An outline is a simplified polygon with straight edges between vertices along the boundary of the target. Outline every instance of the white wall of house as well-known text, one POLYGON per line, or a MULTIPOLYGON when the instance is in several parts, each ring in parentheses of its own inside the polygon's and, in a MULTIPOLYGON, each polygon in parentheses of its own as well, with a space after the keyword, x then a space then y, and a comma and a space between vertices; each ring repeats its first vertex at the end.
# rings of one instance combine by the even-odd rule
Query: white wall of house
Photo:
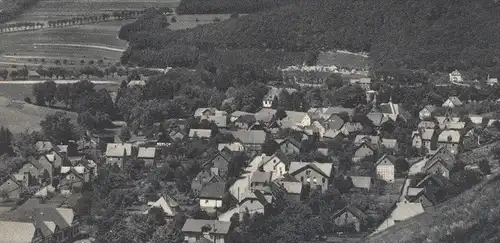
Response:
POLYGON ((276 157, 273 157, 272 160, 267 163, 263 166, 263 170, 266 172, 272 172, 271 176, 271 180, 273 181, 277 179, 282 177, 283 175, 287 173, 286 169, 286 165, 280 160, 276 157), (276 160, 276 162, 272 161, 275 160, 276 160))
POLYGON ((220 199, 210 199, 200 198, 199 201, 200 207, 203 208, 221 208, 222 206, 222 200, 220 199))
POLYGON ((423 146, 422 140, 420 136, 414 136, 413 140, 412 141, 412 146, 419 149, 423 146))
POLYGON ((394 181, 395 175, 394 177, 395 171, 394 165, 390 164, 390 165, 383 164, 376 166, 376 172, 380 179, 381 179, 389 183, 393 183, 394 181))
POLYGON ((431 117, 431 112, 430 112, 426 109, 425 108, 423 109, 419 112, 419 117, 422 121, 423 120, 427 118, 431 117))

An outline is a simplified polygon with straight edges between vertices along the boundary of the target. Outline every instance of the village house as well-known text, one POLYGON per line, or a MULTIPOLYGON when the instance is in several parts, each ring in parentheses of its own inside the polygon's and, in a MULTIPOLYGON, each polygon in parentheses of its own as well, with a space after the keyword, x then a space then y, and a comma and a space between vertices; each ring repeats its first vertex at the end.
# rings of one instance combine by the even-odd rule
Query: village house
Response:
POLYGON ((449 78, 450 82, 463 82, 462 76, 460 72, 457 70, 454 71, 449 74, 449 78))
POLYGON ((439 134, 438 139, 438 146, 443 146, 453 154, 457 154, 460 152, 461 146, 461 135, 459 131, 453 130, 444 130, 439 134))
POLYGON ((477 147, 480 145, 481 145, 480 133, 477 129, 473 128, 471 129, 470 129, 464 134, 463 139, 463 147, 465 150, 469 150, 477 147))
POLYGON ((449 108, 461 107, 463 104, 459 99, 458 97, 454 96, 450 96, 442 105, 442 107, 449 108))
POLYGON ((240 198, 239 206, 239 210, 241 210, 241 212, 248 212, 251 214, 259 213, 261 214, 265 214, 266 208, 267 206, 271 204, 273 199, 272 195, 268 193, 264 194, 260 191, 257 190, 252 193, 247 193, 241 200, 240 198))
POLYGON ((363 132, 364 128, 362 124, 358 122, 346 122, 342 127, 340 131, 346 136, 353 137, 357 136, 358 135, 363 132))
POLYGON ((230 118, 229 119, 231 123, 233 123, 240 117, 245 115, 256 116, 254 115, 256 114, 247 112, 239 111, 235 111, 229 115, 230 118))
POLYGON ((215 108, 199 108, 195 110, 194 116, 195 118, 199 118, 200 120, 207 119, 212 116, 217 116, 217 115, 221 116, 223 115, 227 115, 227 112, 218 110, 215 108))
POLYGON ((158 208, 162 211, 165 218, 168 219, 173 219, 181 210, 178 203, 171 197, 167 195, 166 197, 161 196, 157 201, 153 202, 147 202, 148 208, 143 214, 148 214, 151 209, 154 208, 158 208))
POLYGON ((320 188, 323 192, 327 190, 329 185, 333 169, 333 165, 328 163, 308 162, 291 162, 289 170, 289 174, 294 177, 302 183, 307 184, 311 186, 311 188, 320 188))
POLYGON ((498 83, 498 79, 496 78, 491 78, 488 74, 488 77, 486 81, 487 85, 492 86, 497 85, 498 83))
POLYGON ((433 174, 429 174, 419 181, 417 183, 414 188, 422 188, 423 190, 430 191, 439 191, 439 189, 446 187, 449 183, 446 177, 443 177, 439 175, 433 174))
POLYGON ((341 129, 344 125, 345 121, 338 115, 337 114, 333 114, 333 115, 323 121, 322 124, 324 124, 324 128, 330 130, 334 130, 336 131, 341 129))
POLYGON ((399 144, 397 140, 398 139, 388 139, 384 138, 382 139, 381 140, 381 145, 388 149, 389 149, 396 152, 399 150, 399 144))
POLYGON ((153 166, 155 165, 156 157, 156 147, 139 147, 138 152, 137 159, 143 160, 146 167, 147 166, 153 166))
POLYGON ((278 121, 278 125, 279 124, 281 128, 295 128, 299 127, 302 128, 311 125, 311 117, 305 112, 290 111, 286 111, 286 117, 278 121))
POLYGON ((382 156, 375 164, 376 175, 382 180, 387 182, 389 183, 393 183, 395 178, 395 167, 396 157, 391 155, 387 155, 382 156))
POLYGON ((112 165, 116 164, 119 168, 124 168, 124 161, 126 158, 131 156, 132 152, 132 144, 128 143, 108 143, 105 155, 106 157, 106 163, 112 165))
POLYGON ((432 114, 436 109, 437 108, 433 105, 426 105, 423 109, 419 111, 419 116, 420 120, 424 120, 429 119, 432 117, 432 114))
POLYGON ((61 191, 61 193, 65 194, 69 194, 74 191, 78 192, 82 189, 85 182, 89 182, 89 172, 85 171, 85 167, 66 167, 61 167, 59 187, 61 191))
POLYGON ((264 172, 271 172, 272 174, 271 180, 273 181, 281 177, 285 174, 287 173, 286 169, 288 162, 289 164, 288 159, 285 154, 284 154, 280 151, 275 152, 272 156, 265 156, 260 166, 264 172))
POLYGON ((436 128, 437 125, 436 122, 432 121, 424 121, 426 120, 419 122, 419 124, 417 126, 418 129, 432 129, 436 128))
POLYGON ((262 130, 251 130, 249 131, 240 130, 236 131, 232 131, 231 133, 235 139, 236 139, 240 142, 245 146, 245 149, 251 151, 259 151, 261 150, 266 138, 266 132, 262 130))
POLYGON ((437 143, 432 146, 432 139, 435 133, 435 129, 423 129, 418 131, 414 131, 412 137, 412 146, 418 149, 425 148, 426 148, 428 153, 431 153, 437 149, 437 143))
POLYGON ((184 238, 184 242, 189 243, 194 243, 199 240, 204 238, 214 243, 222 243, 226 242, 226 237, 230 230, 231 222, 227 222, 215 220, 210 220, 196 219, 188 218, 184 224, 181 231, 183 232, 184 238))
POLYGON ((31 185, 38 184, 49 181, 52 176, 53 172, 53 167, 51 163, 46 161, 47 160, 35 161, 37 160, 33 160, 23 165, 23 166, 16 174, 22 175, 26 176, 24 178, 28 179, 27 184, 31 185))
POLYGON ((396 121, 399 117, 402 121, 406 122, 412 118, 410 114, 410 113, 403 109, 402 105, 400 104, 396 104, 392 102, 392 97, 390 97, 390 99, 388 103, 381 103, 378 108, 379 108, 382 114, 387 117, 393 121, 396 121))
POLYGON ((16 200, 20 198, 22 193, 24 192, 26 187, 13 176, 9 176, 0 186, 0 200, 12 199, 16 200))
POLYGON ((288 137, 284 139, 277 139, 275 140, 277 144, 278 143, 281 153, 282 152, 287 155, 295 154, 299 154, 301 149, 301 143, 291 137, 288 137))
POLYGON ((202 188, 198 197, 199 201, 200 208, 205 211, 209 213, 213 213, 222 208, 223 204, 223 200, 226 195, 225 183, 216 182, 214 183, 208 183, 202 188))
POLYGON ((52 151, 53 147, 52 143, 49 141, 38 141, 35 143, 35 147, 38 152, 42 154, 48 153, 48 152, 52 151))
POLYGON ((361 86, 362 89, 366 91, 371 90, 371 84, 372 82, 370 78, 360 78, 358 79, 350 79, 350 83, 351 85, 355 85, 356 84, 361 86))
POLYGON ((354 152, 353 159, 352 157, 353 162, 357 162, 362 160, 362 159, 366 157, 373 156, 376 152, 376 147, 367 142, 362 142, 362 143, 358 145, 354 152))
POLYGON ((228 172, 228 166, 232 159, 230 154, 222 152, 218 152, 214 157, 207 161, 202 164, 202 168, 206 169, 207 170, 211 170, 213 173, 222 177, 226 177, 228 172))
POLYGON ((359 145, 365 142, 377 147, 380 146, 381 142, 381 140, 380 136, 362 135, 357 135, 354 140, 354 144, 357 145, 359 145))
POLYGON ((219 128, 226 128, 227 126, 227 122, 228 118, 227 115, 214 115, 216 116, 211 116, 206 119, 207 121, 212 122, 219 128))
POLYGON ((312 136, 315 134, 316 134, 321 138, 323 137, 326 131, 326 128, 318 121, 314 121, 311 125, 302 128, 302 131, 308 135, 308 136, 312 136))
POLYGON ((244 193, 251 191, 251 179, 254 172, 258 170, 258 169, 265 157, 265 156, 266 155, 262 154, 254 157, 247 166, 244 170, 240 177, 230 186, 229 191, 231 195, 235 198, 240 198, 242 197, 244 193))
POLYGON ((384 124, 388 122, 392 122, 392 120, 387 116, 380 112, 373 111, 369 113, 366 116, 372 123, 376 131, 380 131, 380 130, 384 124))
POLYGON ((191 129, 190 128, 188 137, 191 139, 196 139, 194 138, 203 139, 210 139, 212 134, 212 130, 210 129, 191 129))
POLYGON ((61 243, 68 242, 73 242, 73 239, 77 237, 80 233, 79 228, 79 223, 75 219, 73 209, 67 208, 44 207, 42 208, 36 208, 33 212, 31 217, 34 224, 36 228, 35 234, 35 238, 41 237, 47 242, 61 243))
POLYGON ((288 94, 292 94, 298 90, 291 88, 284 88, 270 87, 269 91, 268 92, 264 97, 262 103, 263 107, 267 108, 271 108, 273 105, 275 101, 277 101, 282 94, 283 92, 287 92, 288 94))
POLYGON ((426 173, 433 174, 438 174, 446 178, 449 178, 451 170, 452 170, 455 163, 456 162, 454 154, 449 151, 446 147, 440 147, 433 156, 428 159, 425 165, 424 170, 426 173))
POLYGON ((339 106, 335 106, 337 107, 325 107, 315 108, 311 108, 306 112, 310 115, 311 119, 317 120, 322 119, 327 120, 334 115, 338 115, 343 113, 347 114, 350 119, 354 114, 354 109, 341 107, 339 106))
POLYGON ((405 198, 408 202, 413 203, 420 203, 424 209, 434 206, 437 202, 436 195, 434 191, 435 190, 426 190, 423 188, 408 188, 408 190, 405 198))
POLYGON ((233 123, 235 127, 239 129, 243 129, 248 130, 252 128, 257 122, 255 115, 251 114, 245 114, 247 115, 242 115, 235 119, 233 123))
POLYGON ((226 148, 230 151, 235 152, 243 152, 245 149, 243 145, 239 142, 234 142, 230 143, 219 143, 218 146, 218 150, 221 151, 226 148))
POLYGON ((366 221, 368 217, 360 210, 356 207, 352 205, 345 207, 334 214, 333 219, 334 217, 334 224, 339 228, 335 228, 337 232, 360 232, 363 230, 363 226, 366 221))
POLYGON ((295 202, 299 202, 301 201, 301 197, 303 185, 301 182, 294 177, 289 174, 285 174, 284 176, 272 182, 276 185, 283 189, 285 193, 284 197, 289 200, 295 202))
POLYGON ((372 182, 372 178, 368 176, 350 176, 351 180, 353 183, 353 187, 350 191, 358 192, 361 191, 369 191, 371 188, 372 182))
POLYGON ((272 180, 272 172, 265 172, 257 170, 258 171, 253 172, 250 182, 250 190, 251 192, 255 192, 256 190, 269 191, 270 189, 270 183, 272 180))
POLYGON ((213 171, 211 170, 202 170, 202 171, 198 173, 196 177, 192 180, 191 185, 191 189, 193 193, 198 194, 199 194, 202 188, 207 184, 219 182, 222 183, 224 182, 223 178, 222 178, 213 171))

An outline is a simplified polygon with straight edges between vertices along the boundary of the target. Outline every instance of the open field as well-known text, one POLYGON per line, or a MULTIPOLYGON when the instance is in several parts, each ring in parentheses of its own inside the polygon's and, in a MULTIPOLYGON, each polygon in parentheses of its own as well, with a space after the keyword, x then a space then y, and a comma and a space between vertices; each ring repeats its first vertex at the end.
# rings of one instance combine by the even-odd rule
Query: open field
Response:
MULTIPOLYGON (((99 60, 103 59, 105 63, 110 62, 114 63, 119 61, 121 54, 127 47, 127 42, 117 39, 117 33, 122 23, 121 21, 111 21, 96 25, 65 27, 67 28, 53 28, 36 31, 9 33, 0 35, 0 56, 15 56, 44 57, 48 61, 51 59, 65 59, 78 61, 83 60, 99 60)), ((7 62, 23 62, 22 58, 18 58, 0 57, 0 61, 7 62)))
MULTIPOLYGON (((22 132, 28 130, 33 131, 37 131, 41 129, 40 125, 40 121, 44 119, 46 115, 55 113, 59 110, 27 104, 21 101, 11 101, 9 98, 0 96, 0 125, 8 128, 14 133, 22 132)), ((73 112, 66 112, 75 122, 77 118, 77 114, 73 112)))
POLYGON ((355 68, 359 69, 368 67, 370 64, 370 59, 365 56, 357 54, 344 52, 340 51, 330 51, 326 52, 321 52, 318 57, 317 65, 330 66, 334 65, 335 66, 345 67, 350 68, 355 68))
POLYGON ((40 0, 35 6, 21 15, 16 21, 43 21, 54 20, 77 16, 88 15, 94 15, 104 13, 110 13, 114 11, 129 10, 141 10, 153 7, 169 7, 173 8, 177 7, 180 1, 178 0, 133 0, 135 1, 127 0, 65 0, 61 1, 53 0, 40 0))

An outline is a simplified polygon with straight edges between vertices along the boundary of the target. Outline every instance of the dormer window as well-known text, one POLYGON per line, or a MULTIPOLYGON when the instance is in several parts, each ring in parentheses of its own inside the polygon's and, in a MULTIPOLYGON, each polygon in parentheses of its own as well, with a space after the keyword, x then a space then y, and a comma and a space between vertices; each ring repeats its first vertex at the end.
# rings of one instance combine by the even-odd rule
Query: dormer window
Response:
POLYGON ((310 175, 311 171, 309 170, 307 170, 306 173, 306 175, 310 175))

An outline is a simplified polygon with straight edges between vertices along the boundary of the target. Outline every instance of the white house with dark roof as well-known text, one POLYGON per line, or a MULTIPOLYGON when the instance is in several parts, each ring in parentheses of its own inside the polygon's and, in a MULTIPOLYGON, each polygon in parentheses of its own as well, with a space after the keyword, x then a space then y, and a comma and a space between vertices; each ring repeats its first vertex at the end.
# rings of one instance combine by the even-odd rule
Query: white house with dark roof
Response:
POLYGON ((259 166, 266 172, 271 172, 272 174, 271 180, 273 181, 281 177, 285 174, 287 173, 286 166, 288 162, 288 160, 286 156, 280 151, 279 151, 274 154, 270 156, 266 156, 264 157, 261 165, 259 166))
POLYGON ((427 105, 419 111, 419 118, 422 120, 428 119, 432 117, 432 112, 434 112, 437 108, 433 105, 427 105))
POLYGON ((223 205, 223 200, 226 195, 225 183, 216 182, 207 184, 202 188, 198 197, 199 201, 200 208, 205 211, 210 212, 214 212, 218 209, 221 209, 223 205))
POLYGON ((105 155, 106 157, 106 163, 109 164, 115 164, 122 168, 124 167, 124 160, 126 157, 130 157, 132 153, 132 144, 130 143, 108 143, 107 146, 105 155))
POLYGON ((231 133, 235 139, 236 139, 244 145, 247 150, 255 151, 259 151, 261 150, 266 138, 266 132, 262 130, 248 130, 250 131, 243 130, 240 130, 236 131, 231 131, 231 133))
POLYGON ((189 132, 189 138, 193 139, 194 138, 207 139, 211 138, 212 129, 190 129, 189 132))
POLYGON ((232 143, 219 143, 218 146, 218 150, 221 151, 226 148, 233 152, 241 152, 245 150, 245 147, 239 142, 234 142, 232 143))
POLYGON ((460 151, 461 136, 460 131, 454 130, 444 130, 439 134, 438 139, 438 146, 442 146, 449 150, 452 154, 458 154, 460 151))
POLYGON ((287 116, 279 121, 278 122, 281 128, 287 128, 302 127, 306 127, 311 125, 311 117, 305 112, 290 111, 286 111, 287 116))
POLYGON ((383 180, 389 183, 393 183, 395 178, 395 163, 396 159, 394 156, 385 154, 387 155, 382 156, 375 164, 375 168, 377 176, 382 180, 383 180))
POLYGON ((157 201, 153 202, 148 202, 148 206, 149 208, 142 214, 148 214, 150 209, 153 208, 157 208, 161 209, 165 216, 165 217, 169 218, 173 218, 180 210, 179 205, 174 199, 169 196, 163 197, 162 195, 157 201))
POLYGON ((214 243, 224 243, 227 234, 230 232, 231 222, 227 222, 216 220, 210 220, 196 219, 188 218, 184 224, 181 231, 183 232, 184 238, 184 242, 190 243, 194 243, 199 240, 205 238, 209 240, 214 243))
POLYGON ((0 242, 9 243, 30 243, 34 241, 32 240, 37 238, 41 240, 41 238, 35 235, 36 230, 35 225, 31 222, 22 222, 4 221, 0 221, 0 242))

